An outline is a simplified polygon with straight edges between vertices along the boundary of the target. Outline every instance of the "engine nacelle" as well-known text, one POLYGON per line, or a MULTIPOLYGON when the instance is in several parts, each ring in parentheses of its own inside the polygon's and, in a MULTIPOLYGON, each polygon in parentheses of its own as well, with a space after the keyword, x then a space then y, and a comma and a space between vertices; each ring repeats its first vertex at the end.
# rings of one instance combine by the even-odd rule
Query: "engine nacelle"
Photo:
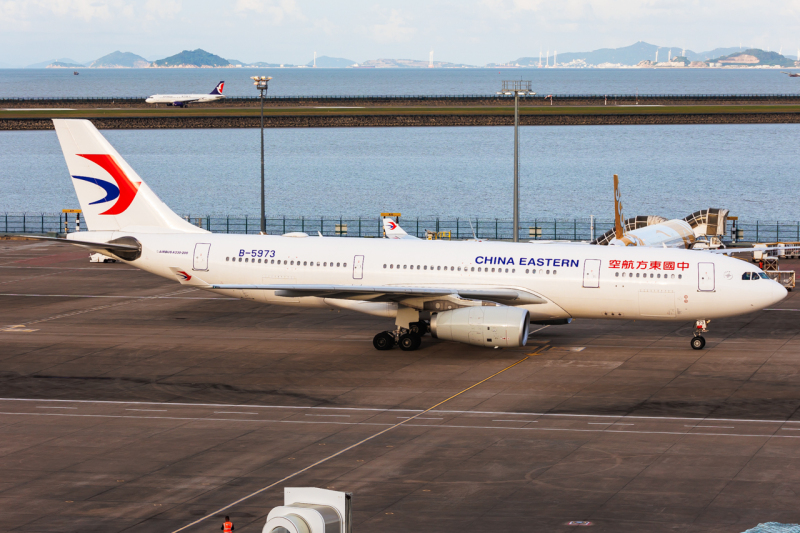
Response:
POLYGON ((530 315, 528 310, 516 307, 496 306, 475 306, 436 313, 431 317, 430 328, 432 336, 436 338, 464 343, 478 346, 495 347, 517 347, 526 345, 529 332, 530 315))

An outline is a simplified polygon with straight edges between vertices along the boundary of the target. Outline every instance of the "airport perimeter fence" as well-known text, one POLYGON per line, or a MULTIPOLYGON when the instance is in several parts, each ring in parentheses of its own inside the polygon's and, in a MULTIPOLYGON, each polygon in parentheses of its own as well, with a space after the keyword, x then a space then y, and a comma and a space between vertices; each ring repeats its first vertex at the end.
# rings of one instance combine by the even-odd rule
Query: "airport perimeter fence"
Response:
MULTIPOLYGON (((401 217, 400 225, 407 233, 424 239, 432 231, 438 238, 460 240, 473 238, 473 231, 477 238, 495 240, 513 240, 512 219, 492 218, 401 217)), ((278 235, 295 232, 334 237, 368 237, 375 238, 383 236, 382 221, 381 217, 277 217, 271 216, 266 219, 267 234, 278 235)), ((537 240, 586 241, 614 228, 614 221, 609 219, 575 218, 535 218, 520 220, 520 241, 537 240)), ((72 213, 1 213, 0 218, 0 234, 60 234, 76 231, 76 215, 72 213)), ((743 232, 739 242, 800 242, 800 222, 737 222, 737 228, 743 232)), ((260 220, 258 216, 207 215, 182 217, 192 224, 215 233, 242 234, 258 234, 260 230, 260 220)), ((726 236, 731 237, 732 222, 728 221, 726 236)), ((87 229, 85 220, 81 220, 81 231, 87 229)))
MULTIPOLYGON (((592 99, 597 100, 663 100, 667 99, 680 101, 703 100, 709 101, 738 100, 762 101, 793 100, 800 98, 800 93, 793 94, 551 94, 540 94, 524 98, 538 100, 558 100, 563 101, 592 99)), ((379 101, 473 100, 477 101, 501 99, 513 100, 513 96, 505 95, 487 94, 407 95, 304 95, 266 96, 265 102, 289 103, 320 100, 341 101, 361 101, 366 100, 379 101)), ((11 105, 29 102, 76 104, 85 103, 144 103, 147 96, 133 97, 108 97, 0 97, 0 105, 11 105)), ((259 96, 226 96, 225 101, 255 103, 260 101, 259 96)))

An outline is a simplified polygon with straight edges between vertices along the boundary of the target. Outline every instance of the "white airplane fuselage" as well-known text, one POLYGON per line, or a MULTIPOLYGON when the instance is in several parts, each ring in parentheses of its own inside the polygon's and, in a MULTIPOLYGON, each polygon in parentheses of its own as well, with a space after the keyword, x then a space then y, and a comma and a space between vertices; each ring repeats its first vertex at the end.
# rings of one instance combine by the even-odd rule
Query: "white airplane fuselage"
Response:
POLYGON ((173 104, 204 103, 211 102, 225 98, 225 95, 203 94, 174 94, 172 95, 152 95, 145 100, 146 103, 155 104, 173 104))
MULTIPOLYGON (((700 251, 638 247, 610 247, 581 244, 559 244, 375 239, 338 237, 293 237, 199 233, 140 233, 100 231, 69 234, 72 239, 105 242, 131 235, 142 244, 142 256, 129 264, 175 281, 174 267, 186 272, 201 284, 288 285, 328 284, 332 285, 442 287, 478 289, 514 289, 541 297, 546 303, 518 305, 530 311, 532 320, 586 318, 690 321, 735 316, 765 308, 784 298, 787 290, 771 279, 743 280, 743 273, 761 271, 743 260, 700 251)), ((213 290, 229 296, 273 304, 304 307, 347 308, 390 317, 397 304, 369 306, 360 301, 319 297, 289 297, 276 295, 275 290, 213 290)))

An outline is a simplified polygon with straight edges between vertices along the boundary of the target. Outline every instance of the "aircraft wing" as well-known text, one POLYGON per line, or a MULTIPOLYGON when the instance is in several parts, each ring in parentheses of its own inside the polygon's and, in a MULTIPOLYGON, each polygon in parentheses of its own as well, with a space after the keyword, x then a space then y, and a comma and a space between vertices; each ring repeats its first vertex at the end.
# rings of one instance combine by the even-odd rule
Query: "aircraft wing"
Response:
POLYGON ((313 296, 318 297, 378 301, 394 301, 412 298, 455 296, 466 299, 497 301, 512 305, 543 304, 548 301, 531 293, 514 289, 477 289, 442 287, 378 286, 331 285, 315 284, 291 285, 282 284, 258 285, 223 284, 211 284, 207 289, 228 290, 270 290, 275 291, 276 296, 287 297, 306 297, 313 296))
POLYGON ((757 251, 766 252, 779 250, 785 252, 800 250, 800 246, 788 246, 782 247, 771 246, 773 247, 745 248, 723 248, 708 250, 696 250, 712 253, 725 255, 734 253, 751 252, 757 251))

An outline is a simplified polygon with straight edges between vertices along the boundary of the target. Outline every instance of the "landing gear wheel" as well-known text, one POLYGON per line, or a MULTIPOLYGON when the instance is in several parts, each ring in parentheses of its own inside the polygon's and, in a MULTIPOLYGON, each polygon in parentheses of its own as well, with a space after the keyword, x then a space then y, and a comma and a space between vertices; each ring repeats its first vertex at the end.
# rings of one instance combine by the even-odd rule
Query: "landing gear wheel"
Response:
POLYGON ((421 344, 421 338, 417 335, 413 333, 406 333, 408 334, 401 335, 398 341, 398 345, 402 351, 412 351, 417 349, 421 344))
POLYGON ((377 334, 373 339, 373 345, 376 349, 380 351, 389 350, 394 346, 395 342, 394 336, 389 332, 384 332, 377 334))
POLYGON ((704 348, 706 342, 703 336, 696 336, 691 340, 691 344, 692 348, 696 350, 700 350, 704 348))
POLYGON ((425 335, 428 331, 428 327, 427 323, 423 321, 420 321, 409 324, 409 328, 410 332, 415 334, 421 337, 425 335))

